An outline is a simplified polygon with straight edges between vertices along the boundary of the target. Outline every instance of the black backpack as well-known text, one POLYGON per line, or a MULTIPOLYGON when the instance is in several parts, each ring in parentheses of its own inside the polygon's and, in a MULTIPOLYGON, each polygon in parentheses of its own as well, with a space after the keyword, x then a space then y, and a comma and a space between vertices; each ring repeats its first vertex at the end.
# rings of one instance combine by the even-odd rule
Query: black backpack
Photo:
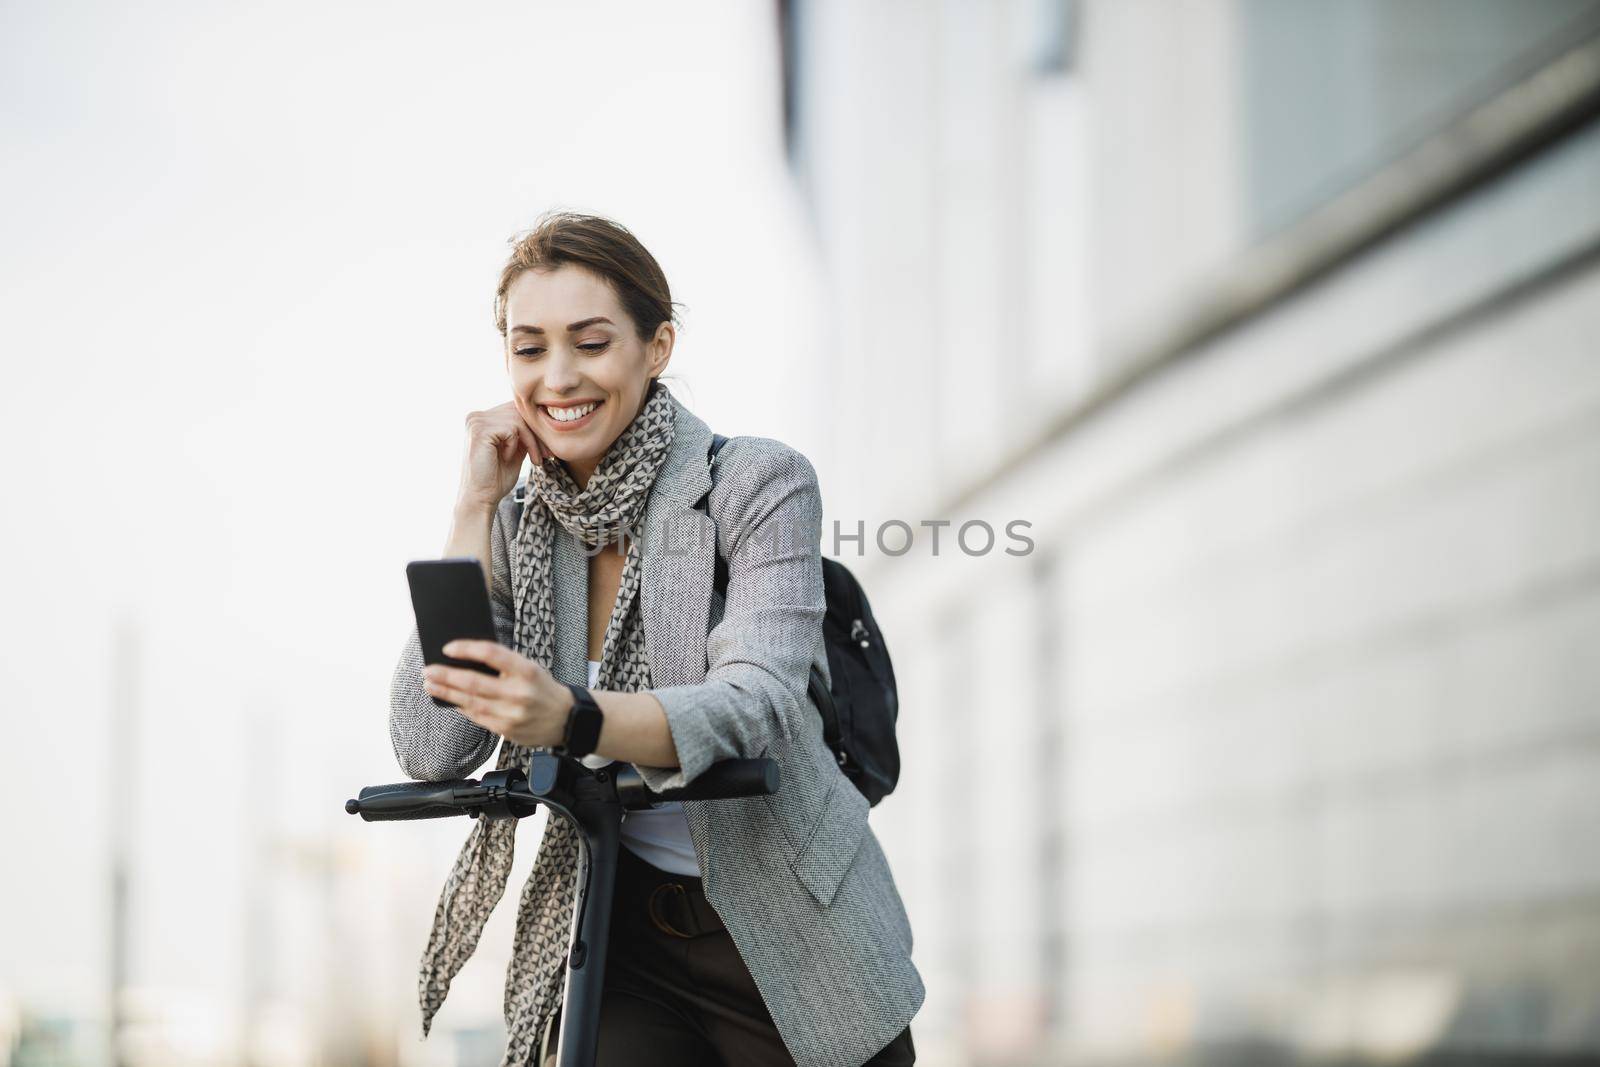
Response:
MULTIPOLYGON (((807 693, 822 716, 824 740, 853 785, 874 805, 895 789, 900 769, 896 732, 898 705, 896 683, 891 660, 865 594, 855 576, 841 563, 823 556, 822 565, 826 605, 823 627, 827 659, 832 682, 831 688, 813 663, 807 693)), ((725 598, 728 579, 727 562, 718 551, 715 562, 714 589, 725 598)), ((715 481, 715 456, 728 439, 715 433, 708 453, 715 481)), ((708 495, 697 506, 709 511, 708 495)))

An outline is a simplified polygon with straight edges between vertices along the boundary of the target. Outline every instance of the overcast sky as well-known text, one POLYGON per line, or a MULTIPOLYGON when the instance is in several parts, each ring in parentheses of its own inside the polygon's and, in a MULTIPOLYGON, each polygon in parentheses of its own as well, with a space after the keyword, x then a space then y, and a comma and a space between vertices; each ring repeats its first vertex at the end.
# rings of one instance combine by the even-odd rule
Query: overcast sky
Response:
POLYGON ((508 237, 551 206, 599 212, 629 225, 662 262, 687 320, 672 366, 679 395, 724 433, 761 432, 809 449, 814 429, 796 403, 818 283, 804 217, 783 165, 773 4, 707 0, 691 4, 229 5, 25 3, 0 8, 0 150, 5 388, 0 393, 6 495, 1 772, 7 785, 0 906, 0 988, 33 1003, 96 1007, 103 983, 110 761, 137 768, 141 785, 122 805, 137 823, 135 976, 154 985, 217 986, 237 975, 247 774, 270 783, 274 830, 294 839, 377 834, 336 808, 361 785, 399 779, 386 729, 388 677, 410 622, 403 563, 439 553, 453 497, 464 413, 508 399, 489 307, 508 237), (120 615, 137 631, 141 745, 111 750, 111 634, 120 615))

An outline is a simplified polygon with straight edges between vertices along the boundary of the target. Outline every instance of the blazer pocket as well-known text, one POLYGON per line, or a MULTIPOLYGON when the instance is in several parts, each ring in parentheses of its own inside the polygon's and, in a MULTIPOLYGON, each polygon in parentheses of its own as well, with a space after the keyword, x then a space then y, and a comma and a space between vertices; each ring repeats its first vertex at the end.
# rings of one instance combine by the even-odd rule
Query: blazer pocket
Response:
POLYGON ((811 832, 794 857, 792 867, 798 878, 822 907, 829 907, 861 844, 870 806, 866 798, 841 773, 837 773, 811 832))

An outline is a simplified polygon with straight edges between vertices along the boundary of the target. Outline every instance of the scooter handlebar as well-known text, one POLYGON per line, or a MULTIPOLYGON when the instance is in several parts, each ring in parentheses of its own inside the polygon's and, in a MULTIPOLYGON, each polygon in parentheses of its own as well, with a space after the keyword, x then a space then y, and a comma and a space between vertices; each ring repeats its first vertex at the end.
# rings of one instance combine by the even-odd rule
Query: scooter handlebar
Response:
MULTIPOLYGON (((345 810, 367 821, 395 821, 440 818, 466 814, 475 816, 486 808, 514 807, 513 814, 529 814, 540 797, 531 792, 522 773, 507 770, 479 779, 458 779, 428 782, 415 781, 363 787, 357 798, 345 801, 345 810)), ((769 759, 733 759, 714 764, 683 788, 653 792, 630 764, 613 765, 618 800, 627 809, 642 809, 662 801, 727 799, 777 793, 780 784, 777 764, 769 759)))
POLYGON ((739 798, 777 793, 780 785, 778 765, 772 759, 730 759, 712 765, 684 787, 656 792, 649 789, 633 767, 624 765, 617 773, 617 786, 619 797, 626 808, 641 808, 660 801, 696 801, 739 798))
POLYGON ((428 782, 413 781, 363 787, 357 798, 345 801, 345 810, 352 814, 360 814, 365 821, 394 821, 439 818, 466 814, 473 801, 484 794, 479 782, 472 778, 428 782))

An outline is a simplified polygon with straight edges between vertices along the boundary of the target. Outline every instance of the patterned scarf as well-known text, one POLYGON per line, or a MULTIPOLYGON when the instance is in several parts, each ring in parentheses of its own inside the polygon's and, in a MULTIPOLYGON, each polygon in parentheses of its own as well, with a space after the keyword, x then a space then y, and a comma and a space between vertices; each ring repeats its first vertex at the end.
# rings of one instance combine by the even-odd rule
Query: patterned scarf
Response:
MULTIPOLYGON (((663 383, 653 379, 643 409, 611 446, 582 490, 554 458, 532 469, 530 481, 535 497, 524 508, 510 559, 515 610, 514 647, 521 654, 551 668, 555 652, 551 551, 558 523, 591 548, 616 540, 620 528, 638 529, 651 488, 673 440, 676 401, 663 383)), ((534 1061, 543 1028, 560 1004, 581 854, 577 831, 568 819, 551 814, 518 906, 513 950, 504 991, 504 1014, 509 1036, 501 1067, 521 1067, 534 1061)), ((424 1037, 454 978, 475 949, 487 919, 504 892, 512 864, 517 820, 478 818, 443 888, 420 967, 419 989, 424 1037)), ((604 635, 597 689, 630 692, 650 687, 650 673, 639 609, 640 544, 631 536, 618 595, 604 635)), ((502 740, 496 769, 518 766, 526 773, 532 749, 502 740)))

